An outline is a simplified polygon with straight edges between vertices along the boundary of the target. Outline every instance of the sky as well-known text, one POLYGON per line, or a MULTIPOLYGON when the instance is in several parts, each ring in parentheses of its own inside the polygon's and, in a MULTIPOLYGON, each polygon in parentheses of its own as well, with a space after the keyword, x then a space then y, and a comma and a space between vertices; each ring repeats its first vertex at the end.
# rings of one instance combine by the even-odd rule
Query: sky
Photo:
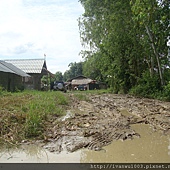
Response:
POLYGON ((79 54, 83 47, 81 46, 79 30, 78 23, 78 18, 83 14, 84 10, 79 1, 77 0, 0 0, 0 60, 9 59, 37 59, 44 58, 45 54, 46 56, 47 69, 53 73, 59 71, 63 73, 70 68, 67 66, 72 62, 78 62, 83 61, 81 56, 79 54))

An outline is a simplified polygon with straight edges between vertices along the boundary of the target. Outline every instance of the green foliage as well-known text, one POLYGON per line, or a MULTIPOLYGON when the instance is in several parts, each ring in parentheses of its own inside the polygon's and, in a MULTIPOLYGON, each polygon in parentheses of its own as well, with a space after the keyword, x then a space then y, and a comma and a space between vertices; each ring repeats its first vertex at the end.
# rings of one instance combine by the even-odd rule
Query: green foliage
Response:
POLYGON ((161 94, 162 94, 161 97, 161 99, 168 101, 170 101, 170 80, 166 86, 164 86, 163 90, 161 94))
MULTIPOLYGON (((85 12, 79 23, 82 41, 85 44, 90 45, 91 49, 91 54, 87 53, 86 61, 85 65, 90 65, 93 61, 93 69, 90 69, 93 73, 94 68, 97 68, 98 75, 95 75, 94 79, 100 77, 112 87, 116 92, 121 91, 127 92, 136 82, 136 77, 140 74, 142 70, 139 63, 141 59, 136 57, 137 54, 140 55, 140 49, 139 38, 136 33, 134 29, 134 24, 131 15, 132 15, 130 6, 129 1, 108 1, 104 0, 99 2, 100 1, 90 1, 82 0, 81 2, 85 8, 85 12), (133 51, 134 47, 138 48, 139 50, 133 51)), ((88 67, 84 67, 84 72, 89 74, 88 67)))
POLYGON ((39 111, 40 107, 41 108, 39 104, 40 103, 33 103, 31 102, 29 106, 27 115, 25 125, 25 137, 35 137, 41 134, 43 129, 42 122, 42 115, 39 111))
POLYGON ((75 92, 74 95, 78 100, 83 101, 89 101, 88 97, 87 97, 86 93, 79 92, 75 92))
POLYGON ((104 81, 103 75, 101 73, 100 68, 98 68, 98 63, 97 65, 98 61, 98 53, 96 53, 92 56, 88 56, 88 52, 86 58, 86 59, 83 63, 83 75, 91 78, 92 79, 99 81, 103 81, 102 82, 104 81))
POLYGON ((15 87, 14 93, 15 92, 20 92, 24 90, 24 85, 20 85, 22 86, 15 87))
POLYGON ((46 128, 48 121, 51 121, 57 117, 64 115, 66 111, 66 107, 68 106, 69 102, 68 96, 65 94, 61 92, 55 91, 56 92, 29 91, 22 91, 24 92, 12 93, 6 92, 6 94, 1 96, 0 101, 0 119, 2 119, 2 121, 0 125, 1 132, 0 134, 0 138, 5 139, 6 142, 14 143, 17 142, 22 142, 20 141, 26 138, 33 138, 35 137, 42 138, 44 132, 46 128))
POLYGON ((153 97, 160 92, 165 84, 166 87, 166 74, 169 63, 167 56, 168 48, 166 45, 167 38, 169 34, 168 27, 169 29, 169 5, 168 0, 163 1, 151 0, 118 0, 120 1, 112 0, 79 0, 85 10, 84 14, 79 19, 79 25, 81 41, 83 46, 88 47, 89 50, 80 52, 85 60, 83 67, 83 72, 85 75, 93 77, 93 79, 101 80, 107 82, 110 87, 110 89, 116 93, 128 93, 130 89, 134 94, 153 97))
POLYGON ((68 102, 68 97, 67 96, 62 93, 64 92, 60 92, 58 91, 56 98, 58 106, 59 105, 68 105, 69 101, 68 102))
POLYGON ((160 76, 156 75, 152 77, 151 77, 149 72, 145 72, 139 80, 138 83, 138 85, 134 87, 130 90, 130 93, 137 96, 147 97, 151 98, 156 97, 156 96, 161 89, 162 89, 161 86, 159 79, 159 77, 160 76))
POLYGON ((0 95, 4 94, 3 93, 3 88, 4 87, 0 86, 0 95))
POLYGON ((27 117, 25 125, 25 133, 26 137, 33 137, 42 134, 44 127, 43 123, 49 116, 50 115, 60 116, 64 114, 64 110, 63 109, 60 105, 68 105, 68 101, 64 94, 60 92, 41 92, 43 93, 38 92, 34 92, 34 99, 31 101, 29 103, 26 110, 27 117))
POLYGON ((0 96, 10 95, 10 92, 7 92, 1 85, 0 87, 0 96))
POLYGON ((167 53, 168 49, 166 45, 167 38, 169 34, 169 32, 167 28, 169 27, 169 23, 168 18, 169 13, 167 9, 169 8, 169 4, 168 4, 167 0, 158 2, 159 1, 153 0, 136 0, 134 1, 132 0, 131 3, 133 14, 133 19, 135 23, 139 25, 139 27, 142 31, 143 38, 140 40, 144 50, 146 51, 146 55, 150 55, 150 58, 146 58, 148 64, 152 71, 156 66, 158 68, 159 72, 160 79, 161 85, 164 85, 164 82, 163 69, 162 65, 167 65, 168 62, 167 57, 167 53), (147 48, 150 47, 149 49, 147 48))
POLYGON ((42 84, 41 89, 43 91, 48 91, 46 90, 50 89, 50 82, 52 82, 56 79, 53 77, 48 76, 50 75, 43 75, 43 77, 41 79, 42 84))
POLYGON ((83 70, 82 66, 83 68, 83 63, 81 62, 77 62, 79 63, 73 62, 75 63, 70 63, 69 66, 70 67, 69 70, 66 71, 63 76, 64 81, 66 81, 72 78, 83 74, 83 70))
POLYGON ((104 89, 100 90, 94 90, 80 91, 74 91, 73 93, 76 98, 81 101, 88 101, 86 102, 90 101, 90 96, 93 95, 99 95, 107 93, 111 93, 112 91, 109 90, 111 89, 104 89))
POLYGON ((60 73, 59 71, 55 73, 55 80, 60 81, 64 80, 63 79, 63 76, 61 71, 60 73))

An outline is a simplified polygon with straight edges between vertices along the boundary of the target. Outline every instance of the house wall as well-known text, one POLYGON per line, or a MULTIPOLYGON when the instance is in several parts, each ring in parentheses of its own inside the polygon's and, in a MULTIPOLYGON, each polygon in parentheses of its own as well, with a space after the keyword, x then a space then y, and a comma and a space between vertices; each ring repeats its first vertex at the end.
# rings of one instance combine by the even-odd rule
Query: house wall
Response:
POLYGON ((41 74, 28 74, 32 77, 27 78, 27 82, 26 80, 25 85, 26 89, 27 89, 34 90, 32 89, 37 90, 41 90, 41 79, 43 75, 41 74))
POLYGON ((89 90, 92 90, 99 89, 99 85, 95 83, 90 83, 89 86, 89 90))
POLYGON ((16 90, 17 89, 22 90, 24 89, 24 85, 22 81, 22 77, 18 75, 12 73, 0 72, 0 86, 2 86, 5 90, 12 91, 12 92, 16 90))

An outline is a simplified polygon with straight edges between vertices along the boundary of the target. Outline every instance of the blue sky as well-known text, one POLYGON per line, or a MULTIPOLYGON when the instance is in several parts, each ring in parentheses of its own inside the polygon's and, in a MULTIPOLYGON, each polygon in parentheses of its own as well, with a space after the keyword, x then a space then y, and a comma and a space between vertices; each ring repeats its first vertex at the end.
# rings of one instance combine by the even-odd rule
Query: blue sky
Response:
POLYGON ((80 3, 76 0, 0 0, 0 60, 7 59, 26 59, 43 58, 46 53, 47 68, 53 73, 57 71, 65 72, 68 68, 69 63, 83 61, 79 53, 82 49, 80 41, 78 23, 77 19, 79 18, 84 11, 80 3))

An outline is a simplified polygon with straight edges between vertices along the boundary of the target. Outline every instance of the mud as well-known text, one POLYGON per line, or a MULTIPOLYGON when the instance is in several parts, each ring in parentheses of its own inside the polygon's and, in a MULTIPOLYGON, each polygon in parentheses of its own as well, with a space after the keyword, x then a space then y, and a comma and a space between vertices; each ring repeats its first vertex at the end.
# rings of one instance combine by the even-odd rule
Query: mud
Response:
POLYGON ((81 163, 102 163, 106 162, 111 163, 152 163, 170 163, 170 140, 169 136, 164 135, 159 131, 153 131, 152 127, 148 125, 144 124, 137 124, 130 127, 141 134, 141 138, 136 138, 133 140, 127 140, 123 141, 119 140, 113 141, 110 145, 102 147, 104 150, 99 151, 95 151, 87 149, 81 149, 75 152, 71 153, 63 150, 60 154, 56 154, 56 152, 51 152, 48 150, 43 148, 38 144, 29 144, 31 145, 24 144, 17 148, 0 148, 0 162, 3 163, 81 163))
POLYGON ((132 125, 132 128, 139 132, 141 136, 141 138, 136 138, 133 140, 126 140, 122 142, 122 141, 118 140, 114 141, 109 145, 103 148, 107 151, 105 152, 97 152, 89 150, 82 150, 82 154, 81 161, 87 163, 109 162, 116 163, 132 163, 130 162, 137 163, 169 163, 170 159, 170 155, 168 155, 169 138, 167 136, 163 135, 159 132, 154 132, 152 128, 148 125, 142 124, 138 124, 136 125, 132 125))
POLYGON ((59 154, 54 153, 56 152, 51 152, 47 150, 42 148, 40 145, 36 144, 27 145, 23 144, 18 148, 0 148, 0 163, 79 163, 80 161, 80 151, 72 153, 63 152, 59 154))
POLYGON ((121 141, 132 140, 136 138, 140 138, 141 134, 137 131, 132 128, 133 125, 138 124, 147 124, 152 127, 154 131, 160 131, 164 135, 170 135, 170 107, 169 103, 148 99, 137 98, 127 95, 115 95, 111 94, 95 95, 89 95, 88 101, 81 101, 75 98, 74 94, 70 94, 72 101, 72 108, 68 112, 68 113, 65 117, 58 119, 54 122, 51 125, 45 133, 45 143, 42 147, 52 152, 59 153, 63 151, 70 152, 74 152, 80 149, 85 148, 90 150, 106 152, 105 147, 109 145, 114 141, 121 140, 121 141))

